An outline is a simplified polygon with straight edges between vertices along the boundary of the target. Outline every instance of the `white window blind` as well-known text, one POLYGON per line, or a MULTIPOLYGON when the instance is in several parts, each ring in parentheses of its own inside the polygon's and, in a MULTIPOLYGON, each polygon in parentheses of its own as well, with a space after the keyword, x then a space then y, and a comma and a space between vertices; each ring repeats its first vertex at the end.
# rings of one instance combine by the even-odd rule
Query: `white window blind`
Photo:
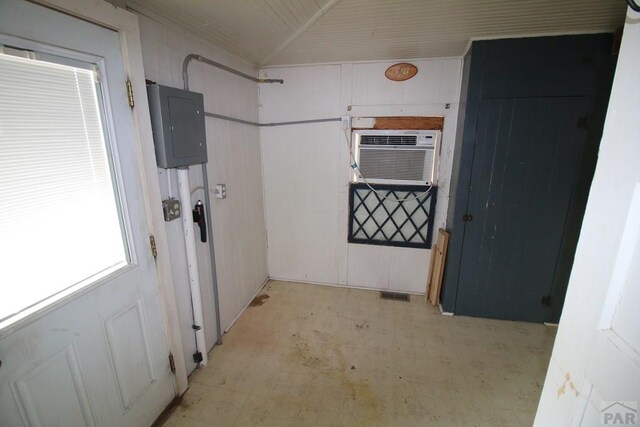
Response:
POLYGON ((40 307, 56 297, 65 295, 126 264, 128 258, 102 122, 94 71, 48 62, 0 54, 0 262, 2 266, 0 308, 0 322, 28 308, 40 307))

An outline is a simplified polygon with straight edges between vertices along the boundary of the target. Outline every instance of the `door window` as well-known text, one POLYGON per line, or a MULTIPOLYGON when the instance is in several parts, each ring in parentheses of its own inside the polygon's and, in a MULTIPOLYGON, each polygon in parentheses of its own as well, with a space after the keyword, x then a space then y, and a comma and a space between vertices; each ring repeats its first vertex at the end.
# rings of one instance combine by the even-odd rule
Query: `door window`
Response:
POLYGON ((2 293, 0 300, 0 325, 19 314, 30 313, 126 265, 129 258, 119 206, 110 152, 102 109, 102 100, 96 65, 62 58, 58 61, 23 51, 20 55, 7 54, 6 47, 0 55, 0 253, 2 293))

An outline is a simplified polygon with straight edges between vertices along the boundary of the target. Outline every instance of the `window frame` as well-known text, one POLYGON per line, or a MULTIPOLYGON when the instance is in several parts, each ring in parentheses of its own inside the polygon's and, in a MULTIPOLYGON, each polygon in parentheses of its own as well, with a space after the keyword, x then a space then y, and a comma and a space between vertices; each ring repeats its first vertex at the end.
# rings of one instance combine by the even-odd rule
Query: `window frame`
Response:
POLYGON ((107 159, 118 217, 125 256, 124 262, 106 268, 91 275, 25 307, 0 319, 0 337, 15 326, 27 320, 54 310, 71 299, 77 298, 134 269, 139 263, 136 252, 121 165, 119 160, 118 143, 116 136, 112 105, 109 95, 109 84, 104 72, 106 65, 103 57, 47 44, 0 33, 0 53, 11 56, 19 57, 87 70, 94 71, 96 95, 107 159))

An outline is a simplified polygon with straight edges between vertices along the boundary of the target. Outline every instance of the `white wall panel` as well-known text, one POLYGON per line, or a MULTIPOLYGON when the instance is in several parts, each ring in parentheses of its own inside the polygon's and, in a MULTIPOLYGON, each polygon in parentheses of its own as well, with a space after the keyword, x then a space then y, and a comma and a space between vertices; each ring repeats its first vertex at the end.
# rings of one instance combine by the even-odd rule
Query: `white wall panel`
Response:
MULTIPOLYGON (((339 121, 320 124, 261 128, 261 139, 268 237, 269 273, 273 278, 421 293, 425 292, 430 250, 366 245, 347 244, 348 216, 348 187, 350 171, 347 145, 339 121)), ((434 231, 445 224, 460 85, 461 59, 413 60, 420 70, 416 77, 404 83, 392 82, 384 78, 384 70, 393 63, 379 62, 269 68, 261 71, 261 77, 284 78, 284 85, 260 86, 260 122, 269 122, 338 117, 342 115, 363 116, 391 116, 396 115, 445 116, 442 150, 440 184, 434 231)))
POLYGON ((336 141, 340 136, 336 124, 312 124, 262 129, 262 137, 269 146, 263 155, 266 208, 266 216, 270 229, 268 241, 269 247, 269 274, 273 277, 316 282, 337 283, 338 275, 336 252, 339 244, 339 217, 341 198, 338 191, 339 185, 337 170, 338 158, 337 146, 328 141, 336 141))
MULTIPOLYGON (((372 245, 365 245, 347 244, 348 264, 348 273, 347 281, 349 286, 361 287, 379 289, 389 289, 390 253, 393 249, 387 247, 372 245)), ((346 243, 346 234, 343 239, 346 243)))
POLYGON ((384 72, 391 64, 387 62, 359 63, 353 65, 353 92, 351 105, 358 106, 383 105, 421 105, 435 103, 445 103, 457 100, 456 95, 459 90, 458 80, 450 77, 460 72, 460 60, 456 58, 449 59, 409 61, 420 69, 415 78, 402 82, 394 82, 385 77, 384 72))
POLYGON ((269 69, 261 71, 261 77, 284 79, 284 84, 275 84, 263 85, 259 86, 260 100, 260 119, 261 123, 335 117, 340 115, 341 69, 340 65, 323 65, 314 67, 286 68, 269 69))
POLYGON ((389 289, 414 293, 426 293, 427 274, 429 269, 429 261, 430 251, 425 249, 403 248, 395 248, 389 255, 390 260, 389 281, 389 289))
MULTIPOLYGON (((223 200, 212 198, 213 223, 222 328, 226 329, 254 295, 267 277, 266 234, 264 219, 259 131, 254 127, 206 118, 210 184, 226 183, 228 197, 223 200)), ((249 63, 184 31, 174 29, 141 16, 140 23, 143 57, 146 77, 160 84, 182 88, 182 61, 188 53, 197 53, 255 76, 256 71, 249 63)), ((203 93, 206 111, 257 121, 258 91, 255 83, 197 62, 192 62, 189 69, 191 90, 203 93)), ((174 277, 179 305, 188 303, 188 281, 180 220, 166 223, 169 238, 174 277)), ((208 245, 197 242, 207 345, 212 346, 215 340, 214 306, 208 245)), ((162 197, 178 196, 174 172, 167 181, 166 171, 159 169, 162 197)), ((190 167, 192 188, 202 186, 200 167, 190 167)), ((193 202, 205 198, 201 188, 193 192, 193 202)), ((190 215, 190 208, 184 206, 183 212, 190 215)), ((192 340, 191 334, 183 334, 186 340, 192 340)), ((188 316, 180 321, 190 322, 188 316)))

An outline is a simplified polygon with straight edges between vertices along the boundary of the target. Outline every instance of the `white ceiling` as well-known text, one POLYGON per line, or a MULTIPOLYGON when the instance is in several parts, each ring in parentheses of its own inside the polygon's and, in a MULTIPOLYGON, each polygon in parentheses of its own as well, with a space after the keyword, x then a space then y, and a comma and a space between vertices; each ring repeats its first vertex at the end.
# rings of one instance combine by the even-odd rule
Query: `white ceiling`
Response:
POLYGON ((610 32, 623 24, 626 7, 625 0, 161 0, 126 0, 127 6, 137 12, 181 27, 258 65, 271 65, 458 56, 463 55, 470 39, 529 35, 610 32))

